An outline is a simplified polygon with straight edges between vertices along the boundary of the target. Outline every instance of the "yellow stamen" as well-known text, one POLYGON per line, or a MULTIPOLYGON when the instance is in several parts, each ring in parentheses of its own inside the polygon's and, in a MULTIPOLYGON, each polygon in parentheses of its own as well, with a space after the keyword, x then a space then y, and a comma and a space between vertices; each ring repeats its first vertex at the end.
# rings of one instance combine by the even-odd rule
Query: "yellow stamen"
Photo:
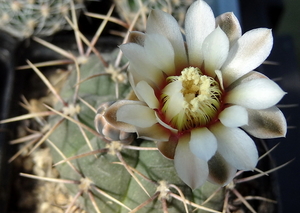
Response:
POLYGON ((192 67, 188 67, 181 72, 181 76, 171 76, 167 79, 170 83, 174 81, 182 81, 182 87, 181 91, 183 98, 182 106, 174 106, 174 104, 170 104, 170 96, 166 94, 162 94, 161 98, 164 104, 162 110, 164 113, 168 110, 172 110, 176 107, 182 107, 182 110, 177 110, 180 112, 172 118, 170 118, 170 122, 173 127, 181 131, 187 130, 193 128, 200 126, 204 126, 208 124, 216 115, 220 107, 221 103, 222 90, 221 90, 218 82, 213 78, 209 76, 203 75, 199 68, 192 67))

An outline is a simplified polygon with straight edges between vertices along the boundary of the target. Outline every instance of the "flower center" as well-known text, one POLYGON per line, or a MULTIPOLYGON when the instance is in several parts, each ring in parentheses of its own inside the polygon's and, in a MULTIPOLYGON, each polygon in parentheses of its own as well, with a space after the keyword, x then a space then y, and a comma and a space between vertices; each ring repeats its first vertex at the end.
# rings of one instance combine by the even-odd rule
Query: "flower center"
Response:
POLYGON ((216 115, 217 114, 221 104, 222 91, 217 81, 213 78, 209 76, 203 75, 199 68, 192 67, 188 67, 181 72, 181 76, 171 76, 167 78, 168 85, 163 89, 161 99, 163 104, 162 111, 166 117, 166 121, 169 123, 175 128, 182 131, 209 124, 216 115))

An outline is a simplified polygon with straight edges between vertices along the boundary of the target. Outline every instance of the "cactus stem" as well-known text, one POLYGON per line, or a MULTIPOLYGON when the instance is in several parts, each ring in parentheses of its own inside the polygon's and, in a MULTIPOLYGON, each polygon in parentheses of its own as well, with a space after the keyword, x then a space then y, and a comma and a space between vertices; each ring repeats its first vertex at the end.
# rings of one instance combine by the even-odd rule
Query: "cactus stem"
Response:
POLYGON ((150 197, 150 194, 148 192, 139 180, 132 171, 129 167, 128 165, 123 158, 120 152, 116 152, 116 154, 118 158, 121 162, 122 164, 128 172, 138 184, 146 194, 150 197))
MULTIPOLYGON (((128 169, 129 169, 140 176, 147 181, 153 184, 158 185, 158 183, 152 180, 140 172, 134 168, 129 166, 130 165, 127 165, 128 169)), ((123 165, 123 163, 119 162, 114 162, 114 164, 118 164, 123 165)))
POLYGON ((104 191, 93 185, 91 187, 100 194, 106 197, 117 204, 125 208, 130 211, 132 210, 121 202, 114 198, 108 194, 104 192, 104 191))
MULTIPOLYGON (((108 194, 99 188, 95 186, 91 180, 86 177, 81 177, 80 180, 59 179, 55 178, 42 177, 35 175, 34 175, 22 173, 20 175, 24 177, 40 180, 53 182, 60 183, 70 184, 74 184, 78 185, 79 190, 73 198, 71 203, 69 204, 68 209, 64 212, 69 212, 71 209, 75 204, 75 203, 82 194, 85 193, 89 194, 90 199, 92 194, 91 190, 95 190, 96 191, 113 202, 125 208, 130 211, 131 211, 131 209, 121 202, 108 194)), ((94 202, 93 206, 97 212, 100 212, 98 208, 95 204, 94 199, 91 199, 91 202, 94 202)), ((80 176, 82 176, 81 173, 80 176)))
POLYGON ((159 196, 160 192, 156 192, 154 195, 142 203, 131 211, 128 213, 135 213, 137 212, 145 206, 153 201, 159 196))
MULTIPOLYGON (((66 159, 65 163, 66 161, 67 163, 77 174, 81 175, 81 174, 77 168, 72 164, 71 164, 70 160, 66 160, 67 159, 66 157, 56 145, 49 139, 47 139, 47 141, 58 153, 65 161, 66 159)), ((55 166, 54 164, 53 167, 55 166)))

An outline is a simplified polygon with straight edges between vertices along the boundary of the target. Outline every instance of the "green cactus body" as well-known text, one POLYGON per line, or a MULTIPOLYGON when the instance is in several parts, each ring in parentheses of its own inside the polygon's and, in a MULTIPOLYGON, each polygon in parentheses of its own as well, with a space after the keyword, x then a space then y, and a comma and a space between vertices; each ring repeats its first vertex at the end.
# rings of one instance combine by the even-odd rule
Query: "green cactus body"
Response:
MULTIPOLYGON (((169 212, 184 212, 185 208, 183 202, 176 199, 169 194, 172 193, 180 197, 177 191, 168 184, 174 184, 182 191, 186 199, 199 205, 211 195, 219 187, 209 183, 193 191, 180 180, 173 166, 173 161, 165 158, 156 150, 132 150, 124 148, 119 152, 129 168, 133 168, 146 177, 143 177, 136 172, 131 171, 135 174, 136 179, 128 172, 117 156, 106 151, 97 155, 90 155, 70 161, 80 172, 80 174, 73 170, 68 163, 64 163, 57 166, 61 179, 66 179, 79 181, 83 179, 92 181, 90 187, 86 188, 79 184, 65 184, 74 196, 82 189, 83 193, 80 199, 80 206, 88 212, 95 212, 95 208, 90 201, 87 190, 93 193, 99 210, 106 213, 115 212, 128 212, 133 209, 142 204, 152 197, 152 201, 137 211, 140 212, 162 212, 162 199, 166 201, 169 212), (114 198, 123 204, 123 206, 102 195, 93 188, 96 187, 114 198), (158 197, 153 197, 160 188, 165 182, 167 187, 162 189, 158 197), (139 185, 136 180, 137 178, 144 189, 139 185), (162 191, 166 189, 166 196, 162 191)), ((67 158, 91 151, 79 129, 78 125, 66 119, 56 129, 49 138, 67 158)), ((102 103, 115 100, 115 84, 110 75, 103 75, 88 80, 80 84, 77 95, 96 108, 102 103)), ((91 55, 86 63, 80 66, 80 78, 84 79, 90 76, 104 72, 105 68, 97 57, 91 55)), ((80 100, 76 99, 76 104, 80 105, 80 111, 77 116, 79 121, 84 124, 93 129, 95 112, 85 105, 80 100)), ((75 92, 74 86, 76 83, 77 75, 74 69, 70 75, 61 92, 61 96, 66 102, 71 103, 75 92)), ((94 150, 106 148, 108 143, 104 141, 98 136, 84 130, 94 150)), ((205 206, 218 210, 222 209, 224 195, 224 191, 220 190, 218 194, 209 202, 205 206)), ((131 145, 139 147, 156 147, 156 142, 136 140, 131 145)), ((126 84, 119 85, 120 98, 124 98, 130 92, 130 86, 126 84)), ((58 115, 54 115, 49 118, 49 124, 54 125, 63 118, 58 115)), ((52 152, 54 163, 63 160, 60 154, 53 148, 52 152)), ((62 105, 60 102, 55 108, 59 111, 62 107, 62 105)), ((190 211, 196 207, 188 206, 190 211)), ((111 58, 116 54, 112 54, 107 56, 111 58)), ((196 212, 206 212, 203 209, 196 212)))
MULTIPOLYGON (((47 36, 52 35, 56 32, 61 30, 70 29, 70 27, 65 17, 70 15, 70 0, 59 0, 61 1, 53 0, 49 1, 39 0, 16 0, 12 1, 4 0, 0 0, 0 29, 6 31, 16 37, 21 38, 25 38, 29 37, 33 35, 40 36, 47 36)), ((76 9, 83 7, 82 1, 74 1, 76 9)))

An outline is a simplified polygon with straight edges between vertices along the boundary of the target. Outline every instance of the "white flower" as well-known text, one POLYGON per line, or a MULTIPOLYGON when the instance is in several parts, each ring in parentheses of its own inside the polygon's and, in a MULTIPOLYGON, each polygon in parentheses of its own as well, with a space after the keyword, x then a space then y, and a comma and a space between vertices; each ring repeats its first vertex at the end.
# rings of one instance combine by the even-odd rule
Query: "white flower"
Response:
POLYGON ((123 100, 112 105, 112 109, 107 112, 112 117, 116 118, 116 122, 129 125, 122 125, 122 131, 136 132, 140 138, 149 139, 157 141, 157 145, 162 154, 169 158, 174 160, 174 164, 179 177, 192 188, 197 188, 207 180, 217 184, 225 185, 231 181, 237 170, 254 170, 258 160, 258 153, 254 142, 243 130, 253 136, 260 138, 268 138, 281 137, 286 134, 286 121, 280 110, 274 106, 286 94, 276 84, 265 76, 253 70, 265 61, 271 50, 273 42, 271 30, 263 28, 251 30, 242 35, 238 19, 231 13, 225 13, 215 19, 211 9, 203 0, 198 0, 192 4, 187 12, 185 23, 185 41, 175 19, 167 13, 154 9, 149 16, 145 33, 131 32, 129 43, 119 46, 130 62, 129 69, 130 82, 138 100, 123 100))

